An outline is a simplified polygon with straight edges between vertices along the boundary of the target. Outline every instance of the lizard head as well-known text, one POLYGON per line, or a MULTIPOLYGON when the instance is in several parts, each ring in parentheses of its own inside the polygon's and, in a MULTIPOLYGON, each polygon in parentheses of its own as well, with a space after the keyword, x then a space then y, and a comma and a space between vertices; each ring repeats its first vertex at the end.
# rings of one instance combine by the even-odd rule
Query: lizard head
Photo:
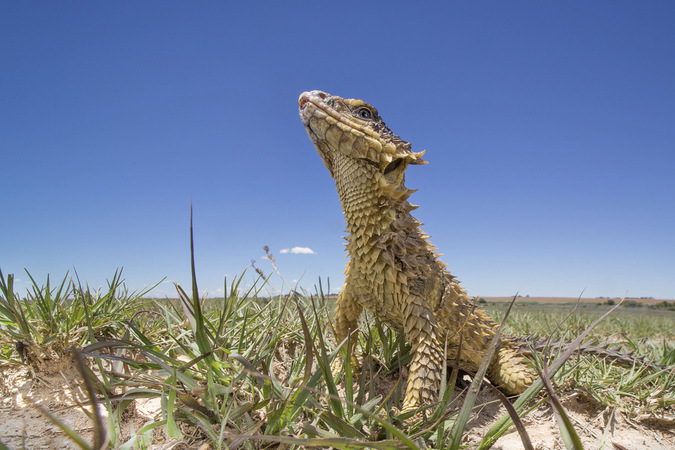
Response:
POLYGON ((376 180, 382 185, 397 186, 401 184, 404 172, 409 164, 427 164, 422 158, 423 152, 411 152, 411 144, 403 140, 392 132, 385 124, 374 107, 362 100, 354 99, 346 99, 316 90, 302 93, 299 99, 300 116, 309 136, 331 175, 335 177, 336 169, 335 165, 340 155, 357 160, 379 173, 376 180))

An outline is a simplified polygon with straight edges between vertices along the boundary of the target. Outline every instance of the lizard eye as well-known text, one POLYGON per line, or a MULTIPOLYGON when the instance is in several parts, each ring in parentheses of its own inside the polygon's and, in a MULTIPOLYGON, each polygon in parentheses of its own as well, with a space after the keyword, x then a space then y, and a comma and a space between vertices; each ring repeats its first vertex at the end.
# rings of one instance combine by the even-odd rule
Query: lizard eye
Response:
POLYGON ((364 120, 373 120, 374 116, 373 112, 369 109, 365 107, 361 107, 354 111, 354 115, 364 120))

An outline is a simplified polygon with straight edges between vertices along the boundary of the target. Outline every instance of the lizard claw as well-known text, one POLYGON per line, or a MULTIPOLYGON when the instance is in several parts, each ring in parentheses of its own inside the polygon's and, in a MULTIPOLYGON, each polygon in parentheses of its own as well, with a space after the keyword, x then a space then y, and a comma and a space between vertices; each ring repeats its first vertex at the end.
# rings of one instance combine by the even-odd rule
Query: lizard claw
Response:
POLYGON ((400 409, 396 407, 391 407, 389 410, 389 417, 400 421, 407 425, 411 425, 422 421, 426 419, 426 415, 424 413, 424 409, 418 411, 418 408, 400 409))

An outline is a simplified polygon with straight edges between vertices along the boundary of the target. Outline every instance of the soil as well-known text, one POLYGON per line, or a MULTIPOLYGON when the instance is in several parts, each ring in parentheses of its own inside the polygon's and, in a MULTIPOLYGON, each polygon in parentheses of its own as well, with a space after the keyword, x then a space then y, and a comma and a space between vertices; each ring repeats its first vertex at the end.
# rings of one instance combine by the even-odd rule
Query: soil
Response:
MULTIPOLYGON (((630 449, 675 449, 675 420, 650 417, 631 418, 619 408, 604 407, 580 392, 570 391, 560 395, 564 407, 585 449, 597 449, 601 447, 604 436, 605 443, 604 448, 617 450, 630 449)), ((550 404, 536 409, 523 418, 523 423, 534 448, 538 450, 566 449, 550 404)), ((464 442, 470 445, 479 443, 483 436, 496 420, 504 414, 504 409, 488 394, 483 393, 478 402, 489 403, 474 422, 469 424, 470 429, 464 442)), ((502 450, 522 449, 523 445, 518 432, 512 427, 509 432, 500 438, 492 448, 502 450)))
MULTIPOLYGON (((92 408, 85 405, 87 397, 84 384, 71 358, 64 358, 56 362, 52 361, 50 370, 36 373, 26 366, 0 366, 0 395, 2 399, 0 406, 0 442, 11 449, 65 449, 78 448, 62 430, 48 420, 37 406, 47 411, 80 435, 91 445, 94 433, 93 420, 89 417, 92 408)), ((147 401, 135 402, 134 406, 128 407, 122 415, 124 427, 121 431, 120 442, 122 443, 129 439, 132 428, 137 431, 145 424, 158 417, 160 413, 160 402, 158 398, 147 401)), ((154 448, 164 448, 166 442, 160 432, 153 435, 154 448)), ((100 411, 105 425, 109 413, 102 408, 100 411)), ((165 448, 178 448, 174 446, 165 448)))
MULTIPOLYGON (((34 373, 25 366, 0 366, 0 392, 2 400, 0 407, 0 442, 11 449, 62 449, 77 448, 60 429, 51 423, 34 405, 40 405, 91 443, 93 438, 93 423, 89 416, 91 408, 82 406, 87 397, 74 363, 65 357, 58 363, 50 364, 53 370, 34 373)), ((570 416, 585 448, 598 449, 606 432, 606 449, 675 449, 675 419, 651 416, 631 417, 619 408, 605 408, 580 392, 570 391, 561 395, 563 405, 570 416)), ((550 406, 541 406, 525 417, 524 424, 535 449, 565 449, 550 406)), ((483 392, 476 403, 485 405, 469 424, 464 443, 470 448, 479 442, 490 427, 504 412, 495 397, 483 392)), ((117 442, 122 443, 129 439, 132 430, 138 430, 145 424, 160 419, 161 412, 159 399, 135 403, 123 413, 121 436, 117 442)), ((208 448, 202 441, 174 441, 167 439, 160 427, 154 430, 151 449, 208 448)), ((498 440, 493 449, 523 449, 519 435, 514 429, 498 440)), ((108 411, 101 411, 105 423, 108 411)))

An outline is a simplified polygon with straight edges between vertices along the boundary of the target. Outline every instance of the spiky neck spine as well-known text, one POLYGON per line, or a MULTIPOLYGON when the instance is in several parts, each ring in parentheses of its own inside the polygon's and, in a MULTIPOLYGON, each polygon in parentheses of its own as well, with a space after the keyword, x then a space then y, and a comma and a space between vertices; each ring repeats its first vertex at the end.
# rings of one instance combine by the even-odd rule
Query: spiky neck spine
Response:
POLYGON ((420 222, 409 213, 418 207, 406 201, 413 191, 404 186, 403 179, 393 186, 385 182, 385 176, 376 167, 355 159, 339 156, 334 162, 336 186, 347 224, 347 248, 351 257, 357 261, 368 254, 368 260, 373 259, 373 251, 379 254, 391 254, 390 263, 394 263, 393 255, 403 255, 405 246, 421 238, 420 222))

